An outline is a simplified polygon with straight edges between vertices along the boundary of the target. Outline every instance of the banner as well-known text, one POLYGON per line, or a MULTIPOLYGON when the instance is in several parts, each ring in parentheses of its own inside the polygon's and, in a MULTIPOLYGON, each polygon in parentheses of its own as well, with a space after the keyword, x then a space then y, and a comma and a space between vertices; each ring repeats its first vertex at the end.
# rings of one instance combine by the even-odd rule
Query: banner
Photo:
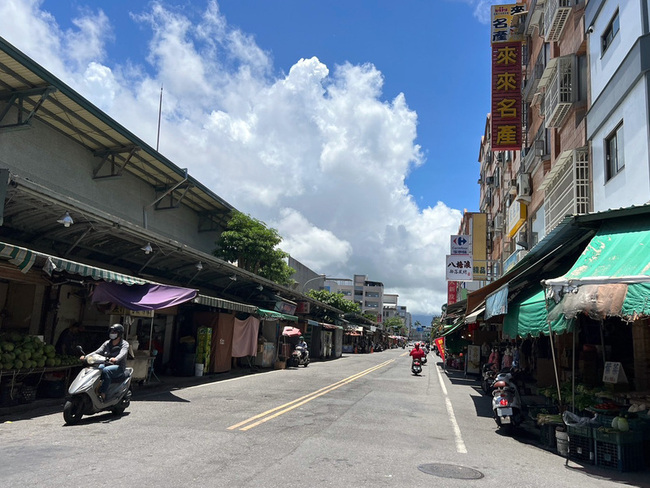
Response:
POLYGON ((445 362, 444 341, 444 337, 439 337, 434 340, 434 342, 440 354, 441 360, 442 358, 443 363, 445 362))

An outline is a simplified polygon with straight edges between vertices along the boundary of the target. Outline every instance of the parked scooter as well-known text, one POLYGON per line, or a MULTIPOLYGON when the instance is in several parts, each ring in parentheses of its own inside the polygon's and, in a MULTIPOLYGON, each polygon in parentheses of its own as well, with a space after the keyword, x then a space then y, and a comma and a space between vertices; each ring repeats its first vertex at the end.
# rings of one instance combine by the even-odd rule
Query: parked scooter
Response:
POLYGON ((411 369, 413 374, 417 376, 418 374, 419 376, 422 371, 422 367, 420 359, 414 359, 412 362, 412 367, 411 369))
POLYGON ((523 412, 523 407, 518 388, 511 370, 503 370, 497 375, 493 384, 494 391, 493 392, 492 407, 495 421, 500 429, 505 426, 515 427, 522 423, 524 419, 523 412))
POLYGON ((291 356, 289 359, 289 366, 293 366, 297 367, 302 365, 302 366, 306 367, 310 364, 309 351, 300 347, 296 347, 292 352, 291 356))
POLYGON ((104 401, 101 400, 98 394, 98 390, 101 383, 101 371, 98 367, 102 364, 110 364, 108 358, 97 354, 85 355, 79 347, 81 354, 85 356, 84 362, 86 367, 81 370, 70 386, 64 407, 63 416, 66 424, 71 425, 78 423, 84 415, 91 415, 103 411, 110 411, 116 415, 121 415, 129 405, 132 393, 131 388, 132 368, 126 368, 124 377, 113 380, 108 390, 104 401))
POLYGON ((498 374, 496 370, 493 363, 487 363, 483 365, 482 372, 482 376, 481 387, 485 395, 491 395, 494 389, 493 386, 495 380, 498 374))

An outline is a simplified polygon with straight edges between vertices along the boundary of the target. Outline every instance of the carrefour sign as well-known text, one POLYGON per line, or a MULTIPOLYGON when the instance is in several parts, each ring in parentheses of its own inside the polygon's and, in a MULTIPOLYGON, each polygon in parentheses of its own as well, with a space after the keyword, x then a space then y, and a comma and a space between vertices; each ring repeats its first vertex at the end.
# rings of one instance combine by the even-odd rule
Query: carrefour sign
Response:
POLYGON ((450 255, 472 255, 472 239, 471 235, 451 235, 450 255))

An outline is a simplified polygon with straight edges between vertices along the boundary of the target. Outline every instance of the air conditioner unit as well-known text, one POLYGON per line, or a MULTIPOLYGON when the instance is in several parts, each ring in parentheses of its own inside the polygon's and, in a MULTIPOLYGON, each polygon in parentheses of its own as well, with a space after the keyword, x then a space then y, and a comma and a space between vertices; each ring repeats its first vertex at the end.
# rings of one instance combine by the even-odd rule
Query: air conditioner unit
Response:
POLYGON ((532 192, 529 173, 520 173, 517 177, 517 193, 516 200, 521 201, 530 201, 532 192))
POLYGON ((527 238, 527 234, 525 230, 517 232, 516 243, 517 245, 527 249, 528 245, 527 238))
POLYGON ((516 179, 513 179, 509 180, 509 190, 508 188, 509 194, 514 195, 517 193, 517 181, 516 179))
POLYGON ((501 231, 503 228, 504 223, 504 219, 503 214, 499 213, 495 216, 494 221, 494 229, 497 231, 501 231))

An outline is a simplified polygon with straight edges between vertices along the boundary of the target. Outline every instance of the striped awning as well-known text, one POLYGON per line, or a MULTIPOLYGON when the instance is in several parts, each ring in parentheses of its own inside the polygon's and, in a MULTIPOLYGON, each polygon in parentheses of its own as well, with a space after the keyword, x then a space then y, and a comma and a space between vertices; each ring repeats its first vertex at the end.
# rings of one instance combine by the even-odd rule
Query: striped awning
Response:
POLYGON ((298 317, 293 315, 283 314, 279 312, 258 308, 256 313, 263 319, 270 319, 285 320, 294 322, 298 322, 298 317))
POLYGON ((252 314, 257 313, 258 307, 246 304, 231 301, 220 298, 203 295, 198 295, 192 302, 195 303, 216 308, 241 312, 252 314))
POLYGON ((22 273, 26 273, 30 270, 34 263, 37 255, 32 251, 21 247, 4 243, 0 243, 0 258, 7 258, 10 263, 18 267, 22 273))
POLYGON ((49 276, 55 271, 64 271, 70 273, 92 278, 95 280, 100 280, 129 285, 138 284, 143 284, 148 283, 146 280, 100 268, 95 267, 51 256, 47 256, 43 269, 49 276))

